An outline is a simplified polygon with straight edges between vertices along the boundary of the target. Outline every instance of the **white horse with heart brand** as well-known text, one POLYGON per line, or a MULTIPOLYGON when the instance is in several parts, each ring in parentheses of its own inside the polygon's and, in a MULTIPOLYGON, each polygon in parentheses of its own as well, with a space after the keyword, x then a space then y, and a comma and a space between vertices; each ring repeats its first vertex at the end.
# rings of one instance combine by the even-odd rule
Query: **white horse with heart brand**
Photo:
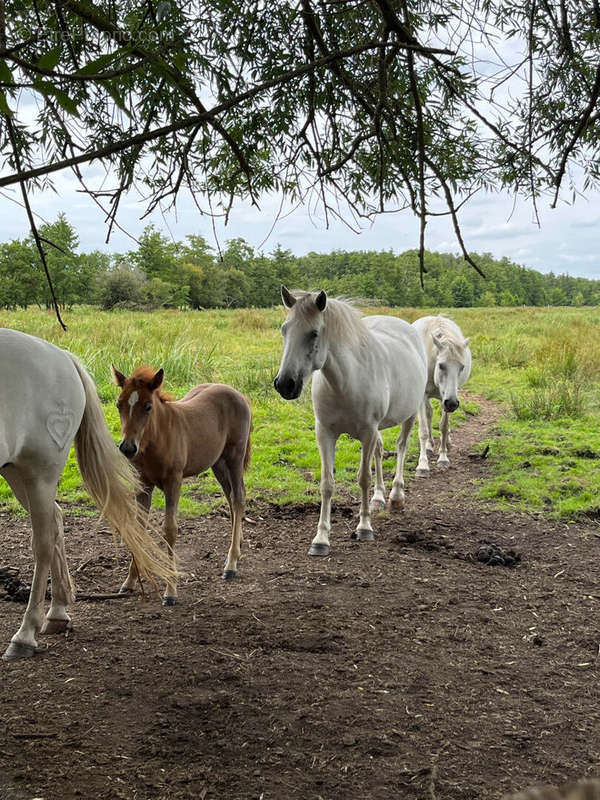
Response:
POLYGON ((274 383, 276 389, 286 400, 296 399, 313 372, 312 394, 317 442, 321 458, 321 510, 317 533, 309 550, 309 555, 322 556, 329 554, 331 503, 334 486, 335 447, 340 434, 345 433, 360 441, 362 448, 358 479, 361 490, 360 518, 352 539, 372 540, 371 512, 385 507, 385 494, 382 465, 383 445, 380 429, 403 425, 397 440, 397 464, 390 497, 391 508, 398 509, 404 507, 404 488, 403 467, 408 439, 424 394, 426 381, 426 356, 421 338, 412 326, 399 318, 388 316, 362 316, 350 303, 337 299, 329 299, 325 292, 291 292, 282 286, 282 298, 289 314, 282 327, 284 342, 281 365, 274 383), (371 483, 371 466, 375 455, 376 487, 370 506, 368 497, 371 483))
POLYGON ((427 478, 429 471, 428 454, 433 455, 434 447, 432 432, 432 406, 429 398, 437 398, 440 402, 441 413, 440 428, 440 447, 437 466, 441 468, 449 467, 448 448, 450 440, 449 431, 449 415, 459 407, 458 390, 468 379, 471 369, 471 353, 469 347, 469 339, 465 339, 458 325, 449 318, 440 315, 420 318, 413 323, 413 327, 419 332, 426 350, 428 366, 428 375, 424 399, 419 411, 419 427, 420 455, 416 475, 427 478))

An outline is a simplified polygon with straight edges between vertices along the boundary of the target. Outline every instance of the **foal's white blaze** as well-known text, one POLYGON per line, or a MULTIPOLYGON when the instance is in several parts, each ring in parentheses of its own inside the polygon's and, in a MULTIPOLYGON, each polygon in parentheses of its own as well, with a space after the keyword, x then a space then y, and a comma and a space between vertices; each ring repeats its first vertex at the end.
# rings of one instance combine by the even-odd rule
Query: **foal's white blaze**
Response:
POLYGON ((133 414, 134 407, 138 401, 139 395, 137 391, 133 391, 129 397, 128 402, 130 408, 129 417, 131 418, 133 414))

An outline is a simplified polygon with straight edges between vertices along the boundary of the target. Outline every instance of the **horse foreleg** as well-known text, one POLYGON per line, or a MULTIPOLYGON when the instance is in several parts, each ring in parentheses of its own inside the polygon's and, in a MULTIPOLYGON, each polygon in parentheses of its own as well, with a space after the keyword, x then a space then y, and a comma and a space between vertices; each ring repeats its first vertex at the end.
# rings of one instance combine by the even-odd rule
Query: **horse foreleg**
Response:
POLYGON ((315 428, 317 441, 321 462, 321 479, 320 483, 321 501, 320 515, 316 535, 313 539, 308 554, 314 556, 327 556, 330 550, 331 501, 335 485, 334 477, 335 461, 335 453, 337 437, 333 432, 316 422, 315 428))
POLYGON ((26 485, 26 496, 31 518, 32 530, 32 548, 34 560, 34 570, 29 599, 20 628, 12 638, 9 646, 3 655, 3 660, 12 660, 33 657, 37 648, 36 636, 42 627, 44 602, 48 575, 54 552, 56 532, 54 500, 56 488, 56 481, 44 481, 34 480, 26 485))
POLYGON ((423 402, 420 406, 418 412, 418 430, 420 449, 419 461, 416 470, 416 475, 420 477, 428 477, 430 473, 428 457, 429 442, 431 437, 430 420, 427 409, 427 404, 431 410, 431 404, 428 398, 424 398, 423 402))
MULTIPOLYGON (((136 495, 140 521, 145 525, 147 521, 151 506, 153 490, 154 487, 150 485, 145 485, 142 491, 136 495)), ((133 592, 140 578, 133 557, 130 561, 128 573, 127 577, 119 589, 119 594, 129 594, 133 592)))
POLYGON ((392 510, 399 510, 403 509, 405 505, 404 482, 403 471, 404 473, 404 464, 409 437, 415 421, 415 414, 402 424, 401 432, 397 440, 397 461, 396 470, 390 495, 390 506, 392 510))
POLYGON ((372 479, 371 472, 371 466, 374 452, 381 437, 378 431, 370 433, 367 438, 361 440, 361 458, 358 476, 358 481, 361 491, 361 501, 358 526, 352 538, 363 541, 372 541, 374 537, 371 523, 369 501, 369 493, 372 479))
POLYGON ((431 399, 425 394, 424 403, 427 431, 427 450, 429 457, 434 455, 435 446, 433 436, 433 409, 431 399))
MULTIPOLYGON (((171 481, 164 487, 165 501, 165 512, 164 535, 168 550, 171 562, 172 572, 174 576, 176 575, 175 544, 178 530, 177 517, 177 512, 182 480, 182 475, 178 474, 171 478, 171 481)), ((172 606, 176 604, 177 600, 177 583, 175 577, 167 584, 162 602, 163 606, 172 606)))
POLYGON ((380 433, 378 433, 377 441, 375 447, 374 455, 375 459, 375 469, 376 483, 374 492, 369 507, 370 513, 373 514, 385 508, 385 489, 382 464, 383 454, 383 441, 380 433))
POLYGON ((440 450, 437 465, 440 468, 444 469, 449 467, 448 449, 449 439, 449 413, 442 409, 440 424, 440 450))

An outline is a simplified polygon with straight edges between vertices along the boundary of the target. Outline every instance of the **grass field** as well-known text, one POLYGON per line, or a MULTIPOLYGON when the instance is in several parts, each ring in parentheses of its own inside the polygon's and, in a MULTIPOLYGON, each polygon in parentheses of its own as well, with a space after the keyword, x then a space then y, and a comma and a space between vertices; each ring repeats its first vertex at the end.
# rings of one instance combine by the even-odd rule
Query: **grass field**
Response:
MULTIPOLYGON (((480 488, 481 495, 500 504, 571 518, 580 514, 597 514, 600 508, 597 489, 600 479, 600 440, 597 389, 600 378, 600 309, 552 308, 444 309, 471 339, 474 369, 466 388, 500 403, 505 409, 491 453, 492 479, 480 488)), ((0 312, 0 325, 32 333, 73 352, 82 359, 96 382, 110 428, 118 440, 117 392, 110 379, 111 362, 126 373, 142 362, 165 368, 165 387, 177 397, 199 382, 218 381, 231 384, 250 397, 254 413, 253 456, 247 482, 249 500, 282 503, 318 500, 319 462, 309 390, 296 402, 284 402, 271 387, 281 354, 280 325, 284 317, 283 309, 222 311, 101 312, 84 307, 65 314, 69 331, 62 333, 53 314, 33 309, 21 312, 0 312)), ((212 474, 186 483, 180 506, 181 513, 195 515, 219 506, 224 501, 212 474)), ((338 445, 337 480, 355 491, 359 444, 343 436, 338 445)), ((60 484, 59 497, 65 501, 88 503, 72 456, 60 484)), ((411 321, 435 310, 376 308, 366 313, 390 313, 411 321)), ((6 484, 0 478, 0 504, 14 511, 17 507, 6 484)), ((453 416, 453 425, 478 410, 475 403, 465 404, 453 416)), ((406 474, 414 472, 417 437, 413 434, 406 474)), ((385 447, 393 450, 395 431, 384 432, 385 447)), ((394 471, 392 458, 384 464, 388 472, 394 471)))

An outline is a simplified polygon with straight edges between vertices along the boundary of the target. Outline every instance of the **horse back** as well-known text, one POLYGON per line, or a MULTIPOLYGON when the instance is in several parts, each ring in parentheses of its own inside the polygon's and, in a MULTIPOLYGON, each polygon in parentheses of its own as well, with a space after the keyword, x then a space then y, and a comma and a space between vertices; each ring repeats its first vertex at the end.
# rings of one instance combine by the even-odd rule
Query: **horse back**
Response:
POLYGON ((392 369, 397 365, 399 372, 406 377, 407 372, 419 376, 426 364, 426 355, 422 339, 411 324, 399 318, 385 315, 375 315, 362 318, 373 339, 391 361, 392 369))
POLYGON ((168 404, 176 415, 180 434, 184 437, 187 456, 184 471, 186 475, 193 475, 210 467, 224 455, 239 452, 242 458, 249 459, 249 441, 252 415, 249 403, 243 395, 232 387, 225 384, 202 384, 193 388, 180 400, 168 404))

